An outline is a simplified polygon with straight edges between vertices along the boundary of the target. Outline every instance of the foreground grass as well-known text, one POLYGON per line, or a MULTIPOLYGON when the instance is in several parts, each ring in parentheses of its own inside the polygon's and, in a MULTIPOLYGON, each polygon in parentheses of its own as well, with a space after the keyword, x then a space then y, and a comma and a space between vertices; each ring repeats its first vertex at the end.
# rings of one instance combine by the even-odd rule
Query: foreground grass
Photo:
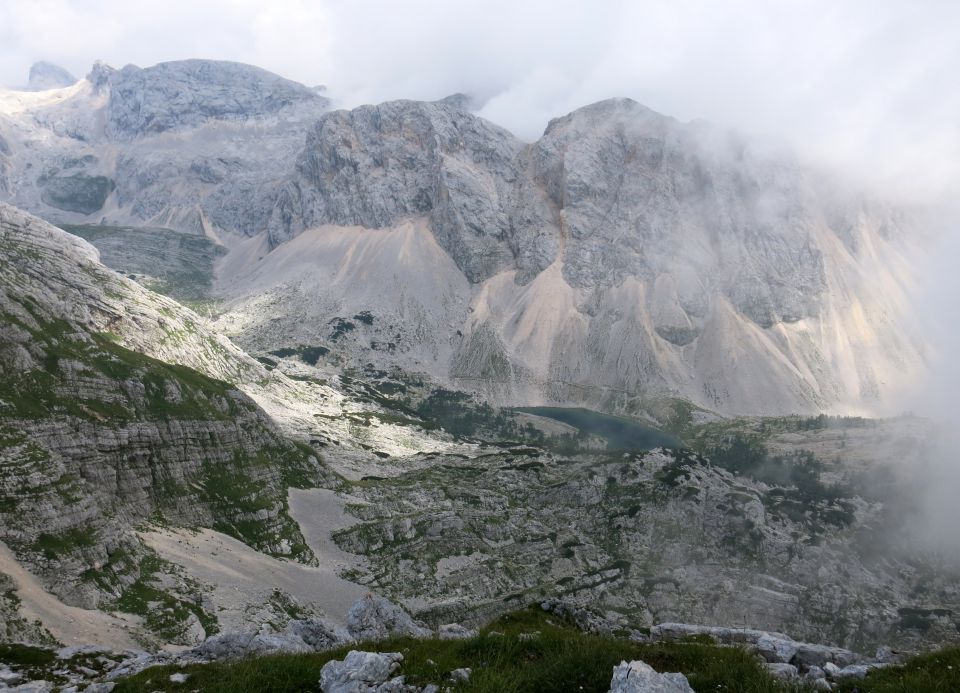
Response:
POLYGON ((903 665, 874 671, 861 681, 849 681, 842 683, 838 690, 847 693, 927 693, 955 693, 960 691, 960 647, 952 647, 928 654, 914 657, 903 665))
POLYGON ((680 671, 687 675, 695 690, 755 693, 792 690, 777 684, 744 650, 700 644, 636 644, 629 641, 583 634, 571 626, 534 608, 505 616, 484 629, 478 637, 460 641, 401 638, 375 643, 357 644, 329 652, 305 655, 279 655, 226 663, 180 667, 173 666, 150 669, 120 683, 114 693, 165 691, 200 691, 218 693, 288 693, 318 690, 319 671, 327 661, 343 658, 349 650, 396 651, 404 654, 404 662, 398 673, 406 675, 408 683, 423 685, 430 683, 446 684, 451 670, 466 666, 474 670, 469 682, 452 687, 456 691, 538 693, 558 693, 570 691, 608 692, 613 667, 622 660, 642 659, 660 671, 680 671), (179 672, 190 674, 186 684, 174 684, 169 681, 170 674, 179 672))

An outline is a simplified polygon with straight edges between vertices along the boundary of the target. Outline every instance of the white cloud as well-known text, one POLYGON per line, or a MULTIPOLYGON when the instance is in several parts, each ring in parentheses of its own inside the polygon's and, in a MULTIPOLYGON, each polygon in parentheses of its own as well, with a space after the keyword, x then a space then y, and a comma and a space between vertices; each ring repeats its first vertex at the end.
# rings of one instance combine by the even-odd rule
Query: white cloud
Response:
POLYGON ((928 199, 960 193, 960 92, 954 85, 960 70, 960 43, 954 38, 960 22, 960 4, 946 0, 909 1, 751 0, 546 1, 326 0, 167 0, 164 4, 111 0, 0 0, 0 84, 24 83, 30 63, 40 58, 59 63, 81 76, 98 57, 118 67, 130 62, 142 65, 192 56, 251 62, 307 84, 326 84, 344 106, 400 98, 431 99, 464 90, 485 102, 482 113, 529 140, 539 136, 548 119, 608 96, 629 96, 657 110, 684 119, 702 117, 744 130, 784 137, 810 160, 846 167, 904 194, 928 199))

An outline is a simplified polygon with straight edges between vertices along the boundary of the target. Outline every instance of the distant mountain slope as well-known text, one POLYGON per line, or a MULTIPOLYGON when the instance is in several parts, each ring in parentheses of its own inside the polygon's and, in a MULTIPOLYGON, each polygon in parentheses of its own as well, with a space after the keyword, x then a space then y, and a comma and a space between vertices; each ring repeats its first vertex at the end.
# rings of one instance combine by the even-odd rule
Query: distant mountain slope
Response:
POLYGON ((703 123, 681 123, 624 98, 602 101, 551 121, 541 139, 529 144, 469 112, 467 99, 458 95, 436 102, 399 101, 337 111, 316 91, 250 66, 193 60, 115 70, 99 64, 74 86, 41 92, 0 92, 0 197, 59 223, 159 227, 200 234, 233 250, 219 265, 218 289, 227 310, 218 326, 245 346, 271 351, 299 344, 324 346, 344 364, 397 365, 510 404, 577 404, 635 414, 666 398, 680 397, 721 413, 841 412, 875 414, 900 410, 898 395, 926 369, 923 334, 904 328, 918 224, 908 215, 804 168, 790 157, 703 123))
POLYGON ((63 68, 57 65, 44 61, 39 61, 31 66, 29 74, 28 89, 32 91, 40 91, 65 87, 70 86, 76 82, 76 78, 63 68))
MULTIPOLYGON (((575 402, 629 411, 656 397, 679 396, 716 411, 773 413, 830 410, 877 412, 891 408, 899 390, 924 370, 922 338, 905 335, 900 320, 906 310, 912 221, 901 212, 835 186, 780 154, 768 153, 737 137, 702 124, 683 124, 622 98, 597 103, 551 122, 541 140, 526 146, 505 131, 470 114, 456 98, 434 103, 402 101, 325 114, 314 128, 272 215, 268 245, 257 257, 255 288, 236 281, 243 269, 225 262, 224 291, 240 299, 231 311, 247 320, 236 338, 256 342, 265 337, 252 296, 269 292, 279 305, 300 292, 311 262, 331 282, 337 295, 363 294, 368 286, 343 283, 367 257, 325 249, 297 253, 302 275, 272 256, 307 228, 352 239, 362 227, 396 235, 403 224, 422 219, 471 285, 459 287, 444 264, 408 251, 397 260, 441 280, 452 297, 441 307, 425 308, 426 324, 449 326, 431 331, 432 343, 404 340, 398 297, 416 293, 416 279, 369 302, 375 328, 402 336, 388 356, 365 350, 374 339, 358 337, 359 359, 421 361, 431 374, 510 402, 575 402), (451 355, 431 361, 430 353, 451 355)), ((304 321, 280 310, 271 312, 269 334, 287 339, 324 335, 326 323, 340 315, 325 307, 304 321)))
MULTIPOLYGON (((93 246, 5 205, 0 207, 0 537, 48 588, 68 603, 88 607, 121 604, 133 584, 144 577, 149 557, 132 530, 147 521, 190 527, 212 527, 267 553, 311 563, 312 554, 287 510, 287 487, 333 483, 333 476, 306 447, 291 443, 255 403, 229 383, 175 363, 166 363, 136 350, 137 339, 154 340, 164 324, 190 329, 180 318, 187 313, 171 301, 155 296, 97 264, 93 246)), ((209 342, 203 358, 227 376, 230 361, 240 361, 226 343, 209 342)), ((208 335, 181 335, 178 344, 167 343, 160 351, 187 353, 208 335)))
POLYGON ((186 60, 164 63, 144 69, 129 65, 118 71, 98 62, 85 79, 66 87, 34 93, 0 90, 0 134, 9 144, 9 166, 13 173, 4 187, 3 167, 0 163, 0 192, 4 200, 49 219, 67 223, 91 223, 105 218, 118 225, 145 225, 212 234, 225 230, 251 232, 265 226, 274 202, 273 182, 290 172, 308 126, 329 107, 329 100, 315 90, 249 65, 220 61, 186 60))

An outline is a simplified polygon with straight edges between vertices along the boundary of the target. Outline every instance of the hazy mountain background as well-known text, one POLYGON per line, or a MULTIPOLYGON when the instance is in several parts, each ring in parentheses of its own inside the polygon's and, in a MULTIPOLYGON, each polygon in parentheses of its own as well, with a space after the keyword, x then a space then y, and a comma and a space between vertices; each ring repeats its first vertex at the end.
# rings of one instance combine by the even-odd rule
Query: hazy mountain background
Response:
POLYGON ((559 594, 631 626, 678 620, 758 626, 863 650, 885 643, 919 648, 956 639, 960 626, 953 502, 959 482, 950 430, 956 386, 955 196, 959 178, 956 7, 892 4, 615 4, 601 12, 588 3, 427 5, 220 2, 162 7, 56 1, 0 4, 0 171, 0 608, 7 640, 191 646, 222 630, 277 634, 303 618, 342 620, 345 605, 365 590, 387 594, 430 623, 480 622, 509 609, 559 594))

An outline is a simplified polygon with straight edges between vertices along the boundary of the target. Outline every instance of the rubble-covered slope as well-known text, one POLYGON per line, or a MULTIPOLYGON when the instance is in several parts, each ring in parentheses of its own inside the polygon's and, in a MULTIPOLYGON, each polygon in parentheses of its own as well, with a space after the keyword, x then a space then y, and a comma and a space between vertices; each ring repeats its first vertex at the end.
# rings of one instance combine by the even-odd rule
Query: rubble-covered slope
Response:
MULTIPOLYGON (((279 195, 260 252, 222 263, 222 287, 237 340, 259 343, 268 334, 283 340, 323 338, 326 322, 347 316, 328 302, 307 316, 285 312, 282 299, 301 293, 310 266, 343 268, 332 275, 339 296, 367 290, 354 266, 362 260, 349 243, 297 247, 298 266, 270 260, 305 232, 355 237, 359 227, 394 235, 411 223, 426 226, 469 283, 449 281, 446 264, 412 247, 397 259, 441 280, 453 299, 427 309, 428 323, 448 325, 425 344, 402 336, 389 353, 374 353, 375 334, 340 347, 361 362, 410 362, 419 353, 432 375, 509 402, 575 402, 628 411, 644 398, 674 394, 719 412, 768 414, 828 410, 874 413, 891 409, 897 393, 925 368, 923 340, 904 333, 914 222, 902 212, 848 190, 782 154, 702 123, 683 124, 623 98, 600 102, 552 121, 540 141, 527 145, 468 111, 460 98, 433 103, 402 101, 325 114, 311 131, 293 173, 279 195), (280 308, 262 313, 264 293, 280 308)), ((417 290, 412 278, 402 293, 386 290, 369 301, 375 323, 394 324, 401 298, 417 290)))
MULTIPOLYGON (((439 457, 435 466, 390 479, 372 479, 354 492, 364 501, 347 507, 364 521, 335 535, 342 548, 368 556, 371 566, 354 578, 401 600, 424 619, 439 623, 451 620, 480 622, 501 611, 548 597, 563 597, 641 625, 676 621, 767 629, 869 652, 879 644, 914 645, 956 640, 960 601, 953 570, 938 557, 906 544, 897 532, 905 510, 890 497, 860 497, 869 488, 852 477, 848 466, 837 461, 822 469, 802 450, 763 463, 763 479, 727 469, 702 456, 685 451, 552 453, 538 448, 517 447, 470 458, 439 457), (780 464, 783 478, 769 475, 780 464)), ((747 461, 738 459, 724 462, 733 469, 747 461)), ((885 465, 874 464, 871 469, 882 475, 885 465)), ((890 435, 877 425, 873 435, 890 435)))
POLYGON ((255 373, 259 365, 205 334, 175 336, 162 325, 187 327, 190 312, 99 265, 93 246, 6 205, 0 207, 0 538, 47 588, 69 604, 121 608, 153 559, 133 531, 147 522, 186 527, 209 527, 231 535, 261 551, 309 563, 314 559, 287 507, 287 488, 336 481, 306 446, 290 442, 257 404, 224 378, 247 369, 255 373), (185 363, 204 362, 203 373, 185 363))

